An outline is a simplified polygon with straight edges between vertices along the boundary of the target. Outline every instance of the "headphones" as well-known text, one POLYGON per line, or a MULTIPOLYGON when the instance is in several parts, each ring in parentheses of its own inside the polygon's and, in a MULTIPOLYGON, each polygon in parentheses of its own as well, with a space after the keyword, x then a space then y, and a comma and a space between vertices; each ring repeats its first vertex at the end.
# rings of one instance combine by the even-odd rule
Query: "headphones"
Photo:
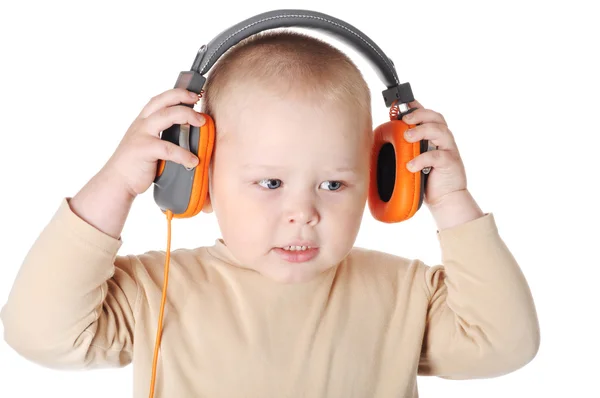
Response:
MULTIPOLYGON (((408 103, 415 100, 409 83, 400 83, 393 63, 376 44, 360 31, 346 22, 319 12, 292 9, 270 11, 256 15, 241 22, 222 32, 206 45, 201 46, 194 60, 191 70, 180 72, 174 88, 182 88, 200 94, 206 80, 204 76, 215 63, 228 49, 247 37, 264 30, 290 26, 312 28, 322 31, 342 41, 363 54, 371 64, 386 87, 382 92, 385 104, 389 108, 390 120, 374 129, 374 141, 371 157, 368 202, 371 213, 375 219, 388 223, 400 222, 411 218, 420 208, 423 202, 426 183, 430 167, 414 173, 407 170, 406 165, 411 159, 431 149, 426 139, 411 144, 404 139, 404 131, 415 126, 401 121, 403 116, 412 112, 417 108, 408 109, 408 103)), ((170 212, 175 219, 193 217, 201 211, 208 191, 208 170, 215 139, 215 124, 210 115, 203 114, 207 123, 200 127, 176 124, 163 131, 161 137, 190 151, 200 159, 198 165, 190 169, 171 161, 159 160, 154 186, 154 200, 163 213, 170 212)), ((194 105, 182 104, 190 107, 194 105)))

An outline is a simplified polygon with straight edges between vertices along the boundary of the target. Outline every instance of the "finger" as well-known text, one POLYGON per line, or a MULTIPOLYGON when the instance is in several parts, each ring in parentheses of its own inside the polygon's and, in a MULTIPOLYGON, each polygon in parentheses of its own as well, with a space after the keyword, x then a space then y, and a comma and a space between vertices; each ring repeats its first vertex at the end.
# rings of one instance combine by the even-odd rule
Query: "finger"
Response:
POLYGON ((416 110, 404 116, 402 119, 405 123, 414 125, 428 123, 437 123, 447 125, 445 118, 439 113, 435 111, 429 109, 421 108, 417 108, 416 110))
POLYGON ((415 99, 415 100, 408 103, 409 107, 409 108, 413 108, 424 109, 424 107, 420 102, 415 99))
POLYGON ((453 135, 446 125, 435 123, 426 123, 406 130, 405 135, 405 139, 409 142, 416 142, 422 140, 427 140, 438 147, 438 149, 447 150, 451 150, 456 149, 456 143, 453 135))
POLYGON ((199 95, 190 91, 180 88, 175 88, 166 91, 152 98, 142 110, 139 116, 141 118, 146 118, 163 108, 181 104, 181 103, 188 104, 195 104, 199 99, 199 95))
POLYGON ((177 163, 189 168, 195 167, 198 163, 198 158, 191 152, 169 141, 153 138, 149 140, 148 148, 146 152, 154 160, 160 159, 167 160, 177 163))
POLYGON ((433 150, 421 154, 417 156, 405 165, 410 172, 417 172, 427 167, 431 167, 437 169, 448 169, 453 167, 457 162, 458 155, 456 151, 440 150, 433 150))
POLYGON ((205 124, 205 119, 203 115, 188 107, 180 105, 160 109, 142 121, 142 130, 154 136, 159 136, 161 132, 175 124, 188 124, 199 127, 205 124))

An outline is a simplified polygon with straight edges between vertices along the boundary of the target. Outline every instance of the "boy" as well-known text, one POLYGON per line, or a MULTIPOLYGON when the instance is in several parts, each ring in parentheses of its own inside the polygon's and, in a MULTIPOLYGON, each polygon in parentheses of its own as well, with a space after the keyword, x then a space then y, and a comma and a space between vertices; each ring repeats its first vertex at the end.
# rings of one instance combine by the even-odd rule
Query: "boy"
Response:
MULTIPOLYGON (((290 32, 270 32, 254 36, 238 44, 222 57, 207 80, 203 112, 212 115, 218 127, 205 212, 215 211, 223 237, 214 246, 175 250, 171 256, 168 293, 156 379, 155 397, 417 397, 416 375, 433 375, 450 379, 492 377, 514 371, 532 360, 539 347, 538 322, 533 300, 519 267, 500 238, 492 214, 481 211, 467 189, 465 172, 456 145, 443 116, 414 102, 409 124, 419 124, 406 140, 430 139, 439 149, 417 156, 410 170, 416 172, 431 165, 425 201, 437 224, 443 264, 431 267, 421 262, 353 246, 367 199, 372 124, 369 89, 355 65, 337 49, 312 37, 290 32)), ((197 112, 178 103, 194 104, 199 97, 175 88, 153 98, 140 113, 105 166, 73 198, 65 198, 26 258, 2 313, 6 341, 25 358, 55 368, 122 366, 134 362, 134 397, 148 396, 156 328, 163 286, 164 251, 152 251, 137 255, 118 255, 123 227, 132 202, 152 184, 159 158, 190 166, 195 164, 194 154, 160 140, 159 133, 175 123, 201 126, 205 119, 197 112)))

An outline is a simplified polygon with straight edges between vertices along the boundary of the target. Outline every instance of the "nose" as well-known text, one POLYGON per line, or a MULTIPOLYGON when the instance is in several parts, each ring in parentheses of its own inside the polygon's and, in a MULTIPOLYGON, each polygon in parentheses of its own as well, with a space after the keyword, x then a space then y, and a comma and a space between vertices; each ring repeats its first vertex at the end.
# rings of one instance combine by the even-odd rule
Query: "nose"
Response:
POLYGON ((306 202, 304 203, 300 203, 296 202, 294 206, 289 209, 286 216, 288 223, 293 224, 307 224, 312 226, 316 225, 319 221, 320 217, 318 212, 314 204, 306 202))

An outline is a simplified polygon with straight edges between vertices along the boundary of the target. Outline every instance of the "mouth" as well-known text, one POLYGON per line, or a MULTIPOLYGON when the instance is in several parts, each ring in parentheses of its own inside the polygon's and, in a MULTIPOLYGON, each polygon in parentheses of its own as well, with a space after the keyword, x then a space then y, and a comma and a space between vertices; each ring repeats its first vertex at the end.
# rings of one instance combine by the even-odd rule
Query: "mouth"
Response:
POLYGON ((297 263, 306 262, 311 260, 316 257, 319 251, 319 248, 314 246, 314 242, 313 245, 308 244, 298 245, 289 245, 281 247, 276 247, 274 250, 282 259, 288 262, 297 263))

